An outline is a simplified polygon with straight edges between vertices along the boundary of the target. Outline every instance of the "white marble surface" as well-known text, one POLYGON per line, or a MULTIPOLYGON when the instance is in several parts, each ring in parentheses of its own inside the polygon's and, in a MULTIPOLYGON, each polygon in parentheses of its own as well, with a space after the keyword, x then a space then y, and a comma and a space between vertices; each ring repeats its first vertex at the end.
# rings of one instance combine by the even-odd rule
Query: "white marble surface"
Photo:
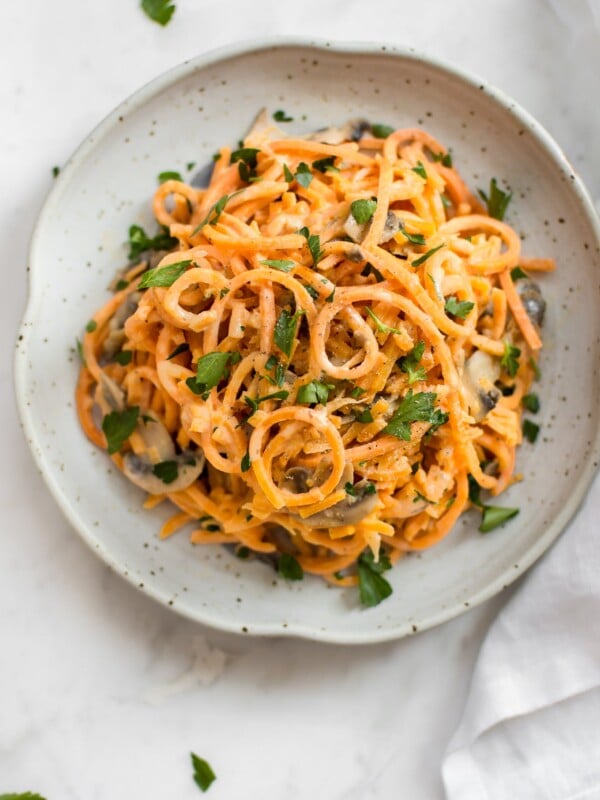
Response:
POLYGON ((159 72, 205 49, 262 34, 289 34, 390 41, 414 46, 486 76, 528 108, 559 141, 596 198, 600 197, 598 82, 591 55, 598 47, 597 0, 491 0, 476 4, 469 0, 373 0, 368 6, 355 0, 255 1, 178 0, 173 22, 164 30, 145 19, 134 0, 22 0, 4 5, 0 81, 2 178, 0 229, 3 284, 0 332, 4 345, 0 367, 0 411, 7 448, 0 464, 1 550, 0 571, 0 792, 34 790, 51 800, 185 800, 200 796, 191 779, 188 751, 193 750, 210 761, 219 777, 207 796, 215 798, 362 800, 398 797, 414 800, 441 800, 440 759, 459 717, 479 644, 504 598, 499 598, 442 627, 401 642, 356 649, 289 640, 256 640, 219 634, 178 618, 138 593, 106 569, 72 532, 40 480, 19 429, 12 392, 12 348, 26 293, 26 251, 32 225, 50 185, 52 165, 62 163, 91 127, 125 96, 159 72))

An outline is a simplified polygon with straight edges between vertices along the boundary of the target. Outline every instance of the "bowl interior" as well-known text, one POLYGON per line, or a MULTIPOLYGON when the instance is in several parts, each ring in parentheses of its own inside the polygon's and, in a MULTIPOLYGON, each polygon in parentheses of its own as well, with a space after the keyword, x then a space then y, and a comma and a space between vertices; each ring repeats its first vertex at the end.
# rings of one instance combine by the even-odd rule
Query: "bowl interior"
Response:
POLYGON ((356 50, 283 43, 189 63, 137 93, 101 125, 82 146, 57 181, 38 224, 31 252, 31 296, 17 356, 18 393, 27 435, 46 480, 76 528, 107 562, 150 594, 183 613, 217 627, 261 633, 292 633, 333 641, 364 642, 392 638, 446 619, 502 588, 543 552, 570 517, 590 479, 598 425, 598 344, 600 331, 597 233, 577 180, 554 146, 529 118, 490 90, 411 54, 363 48, 356 50), (526 443, 520 448, 517 469, 524 477, 500 502, 522 509, 514 522, 485 536, 477 533, 478 516, 467 514, 443 543, 424 555, 407 557, 391 573, 394 595, 373 610, 360 609, 355 591, 334 589, 313 578, 291 584, 279 579, 268 565, 240 561, 222 546, 191 546, 184 532, 160 543, 156 533, 169 512, 165 504, 151 511, 142 510, 143 495, 114 469, 105 454, 88 443, 78 426, 73 400, 78 364, 74 341, 95 309, 108 297, 107 287, 117 268, 125 262, 127 229, 134 222, 154 229, 149 205, 159 171, 178 170, 187 176, 189 161, 203 166, 222 142, 235 144, 264 105, 272 111, 282 108, 295 120, 282 126, 291 133, 301 133, 358 116, 396 126, 424 126, 451 149, 458 169, 471 187, 486 187, 493 175, 514 191, 507 219, 523 237, 523 254, 555 257, 558 273, 540 279, 548 304, 539 384, 541 433, 535 446, 526 443))

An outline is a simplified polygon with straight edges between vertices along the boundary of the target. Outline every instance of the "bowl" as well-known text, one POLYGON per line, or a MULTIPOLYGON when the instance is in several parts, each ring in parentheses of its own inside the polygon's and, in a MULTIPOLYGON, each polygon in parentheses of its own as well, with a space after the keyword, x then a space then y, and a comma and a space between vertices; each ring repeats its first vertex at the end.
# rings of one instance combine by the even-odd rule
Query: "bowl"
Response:
POLYGON ((216 628, 252 634, 287 634, 333 642, 366 643, 396 638, 444 622, 503 589, 539 558, 570 520, 591 480, 598 460, 599 340, 599 227, 584 187, 554 141, 529 114, 487 83, 411 50, 382 46, 279 39, 240 44, 198 57, 157 78, 121 104, 86 139, 61 172, 40 215, 30 247, 30 297, 20 332, 16 360, 16 386, 22 421, 33 455, 50 489, 74 528, 107 564, 148 595, 184 615, 216 628), (548 305, 541 362, 541 433, 535 446, 525 443, 519 450, 517 470, 525 479, 508 490, 505 504, 521 508, 515 521, 485 536, 477 532, 478 516, 468 512, 444 541, 430 551, 402 559, 389 575, 394 594, 374 609, 360 608, 355 590, 331 587, 312 576, 293 583, 282 581, 267 563, 241 561, 220 545, 191 546, 184 532, 161 542, 156 535, 169 510, 166 503, 150 511, 142 509, 143 497, 82 434, 74 408, 74 390, 79 363, 74 344, 87 320, 108 295, 107 285, 126 258, 124 243, 130 223, 151 224, 150 201, 159 171, 185 170, 188 162, 205 163, 222 142, 236 143, 261 107, 284 110, 294 121, 286 124, 286 133, 303 133, 358 116, 395 126, 424 126, 451 149, 460 173, 472 187, 486 187, 492 175, 509 184, 514 194, 508 220, 523 237, 525 254, 556 258, 559 270, 541 280, 548 305))

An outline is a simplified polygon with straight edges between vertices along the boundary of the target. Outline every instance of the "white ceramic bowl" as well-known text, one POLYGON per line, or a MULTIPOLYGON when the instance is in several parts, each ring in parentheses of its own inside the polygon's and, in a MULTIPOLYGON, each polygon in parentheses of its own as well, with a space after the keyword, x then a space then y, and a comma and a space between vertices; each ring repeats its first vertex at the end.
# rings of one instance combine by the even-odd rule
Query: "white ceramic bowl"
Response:
POLYGON ((276 40, 242 45, 201 56, 156 79, 118 107, 83 143, 57 179, 40 217, 31 244, 30 300, 23 321, 16 362, 17 392, 26 435, 42 475, 73 526, 109 565, 155 599, 194 619, 222 629, 259 634, 291 634, 334 642, 365 643, 398 637, 445 621, 502 589, 530 566, 560 533, 576 509, 592 477, 598 455, 599 229, 586 193, 562 153, 544 130, 510 99, 484 83, 412 51, 366 45, 276 40), (184 533, 160 543, 156 533, 168 509, 142 510, 143 495, 114 469, 107 456, 84 439, 72 403, 78 365, 73 343, 94 310, 107 299, 107 285, 125 258, 124 240, 131 222, 151 225, 150 203, 158 172, 207 162, 221 142, 235 143, 262 106, 285 109, 295 119, 285 130, 301 133, 358 116, 396 126, 424 126, 452 150, 458 169, 473 187, 486 187, 492 175, 507 182, 515 192, 508 219, 524 237, 525 254, 555 257, 559 272, 541 281, 548 305, 541 364, 542 432, 535 446, 522 445, 517 466, 526 479, 503 496, 503 504, 520 506, 522 512, 513 522, 485 536, 477 532, 477 516, 466 515, 444 542, 425 554, 404 559, 389 575, 395 592, 376 609, 360 609, 356 591, 330 588, 315 577, 291 584, 279 579, 266 564, 242 562, 219 546, 192 546, 184 533))

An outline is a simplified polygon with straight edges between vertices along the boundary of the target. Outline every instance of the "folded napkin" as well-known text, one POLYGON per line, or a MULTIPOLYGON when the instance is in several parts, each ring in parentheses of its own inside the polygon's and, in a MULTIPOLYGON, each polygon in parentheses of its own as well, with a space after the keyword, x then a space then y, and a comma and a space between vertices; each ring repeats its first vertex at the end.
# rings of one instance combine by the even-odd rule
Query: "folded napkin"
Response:
POLYGON ((441 768, 448 800, 590 800, 600 798, 600 515, 600 481, 598 477, 574 521, 545 557, 527 576, 490 628, 479 655, 461 722, 449 745, 441 768))

